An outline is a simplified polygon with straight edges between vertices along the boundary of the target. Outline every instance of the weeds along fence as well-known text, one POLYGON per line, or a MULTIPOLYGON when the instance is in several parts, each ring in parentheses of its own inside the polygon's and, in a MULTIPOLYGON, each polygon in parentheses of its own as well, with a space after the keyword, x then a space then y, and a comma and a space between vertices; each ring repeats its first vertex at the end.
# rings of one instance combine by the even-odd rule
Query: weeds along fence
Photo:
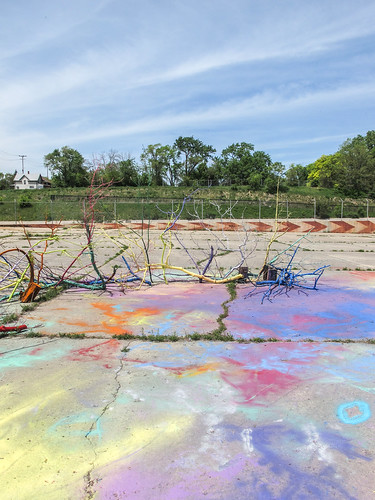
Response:
MULTIPOLYGON (((197 199, 184 203, 171 199, 125 199, 107 197, 98 201, 95 207, 95 221, 100 222, 105 222, 117 220, 146 220, 169 219, 172 212, 180 214, 180 218, 185 220, 229 218, 240 219, 271 219, 275 217, 276 201, 252 200, 209 200, 197 199)), ((72 196, 67 199, 55 199, 37 202, 31 201, 26 203, 15 200, 14 202, 0 202, 0 221, 51 221, 66 220, 79 221, 83 220, 83 212, 88 209, 88 200, 72 196)), ((315 200, 311 203, 300 203, 284 200, 278 203, 278 218, 285 219, 316 218, 320 219, 335 218, 366 218, 375 217, 375 205, 367 200, 359 200, 358 204, 327 200, 315 200)))

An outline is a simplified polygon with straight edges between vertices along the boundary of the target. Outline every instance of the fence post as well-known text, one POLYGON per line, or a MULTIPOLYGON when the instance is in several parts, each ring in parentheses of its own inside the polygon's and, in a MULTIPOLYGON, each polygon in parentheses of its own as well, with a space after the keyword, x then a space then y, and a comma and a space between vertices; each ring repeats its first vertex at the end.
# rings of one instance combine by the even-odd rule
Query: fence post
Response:
POLYGON ((289 216, 288 211, 288 199, 286 199, 286 218, 288 221, 288 214, 289 216))
POLYGON ((14 199, 14 204, 15 220, 16 225, 17 223, 17 201, 18 200, 14 199))
POLYGON ((201 201, 201 209, 202 215, 201 217, 203 221, 204 218, 204 213, 203 198, 201 201))
POLYGON ((259 222, 261 219, 261 199, 258 200, 259 204, 259 222))
POLYGON ((314 219, 316 219, 316 198, 314 198, 314 219))
POLYGON ((343 219, 343 201, 341 198, 341 219, 343 219))
POLYGON ((114 199, 114 221, 117 221, 117 211, 116 200, 116 196, 114 199))
POLYGON ((369 201, 367 198, 366 201, 367 202, 366 205, 367 219, 369 219, 369 201))
POLYGON ((51 222, 53 222, 53 212, 52 207, 53 209, 53 203, 51 198, 50 201, 50 214, 51 222))

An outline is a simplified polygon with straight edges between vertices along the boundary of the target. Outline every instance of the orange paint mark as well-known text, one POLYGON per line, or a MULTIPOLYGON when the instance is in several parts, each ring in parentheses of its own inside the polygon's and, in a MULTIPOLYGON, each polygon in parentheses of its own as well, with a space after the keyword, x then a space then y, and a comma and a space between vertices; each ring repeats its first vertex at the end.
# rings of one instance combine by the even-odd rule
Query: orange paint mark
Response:
POLYGON ((119 313, 114 312, 112 304, 98 303, 92 303, 91 305, 96 308, 102 311, 106 315, 112 318, 117 319, 130 319, 135 317, 144 316, 152 316, 160 314, 160 310, 156 308, 149 308, 147 307, 139 308, 134 311, 123 311, 119 313))
POLYGON ((104 330, 113 335, 119 335, 125 333, 132 333, 124 328, 125 325, 130 324, 137 325, 141 324, 146 317, 152 317, 160 314, 160 310, 156 308, 149 308, 145 307, 139 308, 134 311, 122 311, 119 313, 115 312, 112 305, 110 304, 96 302, 91 304, 95 308, 103 312, 104 315, 110 318, 110 322, 102 322, 101 325, 104 330))
POLYGON ((133 333, 126 328, 127 325, 140 325, 145 322, 145 318, 151 317, 162 314, 160 310, 156 308, 151 308, 145 307, 139 308, 134 311, 126 311, 116 312, 111 304, 97 302, 90 304, 95 308, 100 310, 109 320, 100 322, 100 324, 94 325, 81 320, 75 321, 64 321, 68 325, 80 327, 83 331, 92 333, 103 332, 112 335, 131 334, 133 333))
POLYGON ((212 371, 215 371, 221 367, 220 363, 216 362, 212 362, 210 363, 206 363, 205 365, 201 365, 193 368, 190 368, 183 372, 179 374, 179 377, 191 377, 203 374, 204 373, 212 371))
POLYGON ((123 325, 111 325, 104 321, 103 321, 98 325, 93 325, 85 322, 79 321, 72 321, 70 322, 66 321, 65 323, 72 326, 77 326, 81 328, 83 333, 96 333, 103 332, 107 334, 113 335, 128 334, 132 334, 132 332, 126 329, 125 329, 123 325))

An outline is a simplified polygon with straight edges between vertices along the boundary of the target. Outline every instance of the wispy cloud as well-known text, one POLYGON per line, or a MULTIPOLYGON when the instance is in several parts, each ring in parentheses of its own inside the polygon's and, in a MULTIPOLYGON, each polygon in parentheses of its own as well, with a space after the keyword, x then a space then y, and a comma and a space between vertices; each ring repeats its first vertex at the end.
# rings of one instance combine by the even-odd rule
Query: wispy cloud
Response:
MULTIPOLYGON (((319 156, 335 142, 335 137, 347 137, 364 127, 373 128, 371 114, 374 98, 374 71, 372 67, 375 42, 375 5, 366 0, 342 0, 338 9, 337 3, 320 0, 308 3, 298 0, 250 2, 246 0, 207 2, 177 0, 173 2, 144 0, 124 2, 119 0, 85 0, 54 2, 20 0, 6 5, 2 13, 3 28, 0 34, 2 47, 0 78, 2 89, 0 109, 3 150, 27 154, 40 164, 48 149, 66 144, 93 151, 122 147, 125 141, 139 151, 146 140, 166 141, 185 133, 206 136, 217 148, 247 137, 269 146, 276 156, 279 135, 283 137, 279 147, 285 157, 300 145, 301 157, 319 156)), ((9 168, 2 162, 0 169, 9 168)))
MULTIPOLYGON (((174 130, 187 125, 197 124, 201 127, 236 120, 240 118, 255 118, 270 115, 291 113, 297 109, 302 110, 319 107, 335 106, 358 99, 365 101, 375 96, 375 85, 371 82, 360 86, 348 87, 306 93, 298 95, 284 95, 280 92, 264 92, 247 99, 239 100, 235 99, 209 107, 202 107, 193 111, 174 114, 170 113, 157 116, 151 116, 128 123, 124 126, 118 125, 95 128, 80 134, 66 135, 59 138, 66 142, 73 140, 81 142, 92 141, 102 138, 113 138, 121 136, 140 134, 152 131, 163 131, 174 130)), ((321 140, 313 139, 309 141, 301 141, 300 144, 321 142, 321 140)), ((291 139, 293 145, 299 142, 291 139)))

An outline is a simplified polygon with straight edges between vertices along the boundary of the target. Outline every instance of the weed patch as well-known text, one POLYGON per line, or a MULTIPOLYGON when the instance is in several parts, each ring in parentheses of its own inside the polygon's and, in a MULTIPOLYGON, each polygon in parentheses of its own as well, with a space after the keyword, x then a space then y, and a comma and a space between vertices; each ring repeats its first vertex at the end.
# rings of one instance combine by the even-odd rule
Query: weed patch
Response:
POLYGON ((59 336, 61 338, 80 339, 82 339, 86 338, 86 335, 84 334, 66 333, 59 333, 58 337, 59 336))
POLYGON ((22 306, 21 305, 22 313, 30 312, 36 309, 37 305, 38 304, 33 303, 22 306))
POLYGON ((43 334, 39 332, 29 332, 25 334, 24 337, 28 338, 43 337, 43 334))
POLYGON ((11 313, 6 315, 1 318, 1 324, 4 325, 10 323, 18 321, 19 315, 15 313, 11 313))

